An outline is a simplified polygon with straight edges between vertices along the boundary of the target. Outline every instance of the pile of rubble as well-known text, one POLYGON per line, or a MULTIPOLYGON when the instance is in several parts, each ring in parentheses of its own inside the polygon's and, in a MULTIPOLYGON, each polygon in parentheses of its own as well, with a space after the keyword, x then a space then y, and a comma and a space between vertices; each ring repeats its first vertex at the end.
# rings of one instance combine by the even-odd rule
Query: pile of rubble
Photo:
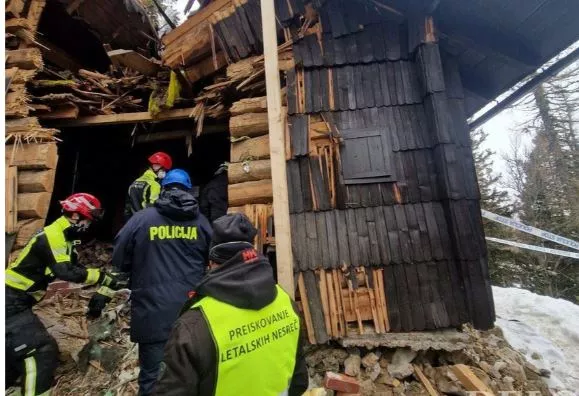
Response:
POLYGON ((58 344, 60 352, 60 364, 56 373, 56 384, 51 394, 60 396, 69 395, 93 395, 98 394, 110 396, 114 395, 132 396, 137 394, 138 360, 137 346, 129 339, 129 321, 130 316, 128 302, 129 292, 124 290, 117 293, 113 301, 109 303, 100 319, 92 320, 86 318, 88 302, 94 291, 94 287, 86 290, 83 286, 65 282, 54 282, 50 287, 46 298, 36 306, 34 310, 58 344))
MULTIPOLYGON (((306 357, 310 378, 310 395, 335 395, 353 394, 382 396, 401 395, 467 395, 469 391, 488 392, 487 395, 498 394, 502 391, 539 392, 534 394, 547 395, 551 394, 542 377, 547 377, 551 374, 544 370, 540 370, 527 362, 521 354, 513 350, 504 339, 499 327, 487 332, 480 332, 465 326, 462 332, 455 332, 460 341, 448 345, 440 344, 443 349, 435 350, 428 347, 429 342, 419 342, 420 333, 407 334, 414 339, 408 343, 408 347, 382 347, 370 348, 321 346, 311 348, 307 353, 306 357)), ((395 338, 399 341, 405 335, 399 334, 395 338)), ((424 337, 432 338, 432 332, 424 337)))

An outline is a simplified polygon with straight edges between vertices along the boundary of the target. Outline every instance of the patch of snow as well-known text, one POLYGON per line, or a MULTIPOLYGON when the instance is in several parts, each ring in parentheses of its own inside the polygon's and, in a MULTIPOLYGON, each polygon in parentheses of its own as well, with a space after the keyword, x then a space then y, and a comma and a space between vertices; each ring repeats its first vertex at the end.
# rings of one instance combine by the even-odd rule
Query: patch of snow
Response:
POLYGON ((505 337, 512 347, 525 355, 528 361, 541 369, 548 369, 551 373, 551 377, 546 380, 549 387, 556 394, 562 396, 579 395, 579 338, 579 306, 565 300, 538 295, 524 289, 493 287, 493 292, 497 319, 496 323, 503 331, 505 337))

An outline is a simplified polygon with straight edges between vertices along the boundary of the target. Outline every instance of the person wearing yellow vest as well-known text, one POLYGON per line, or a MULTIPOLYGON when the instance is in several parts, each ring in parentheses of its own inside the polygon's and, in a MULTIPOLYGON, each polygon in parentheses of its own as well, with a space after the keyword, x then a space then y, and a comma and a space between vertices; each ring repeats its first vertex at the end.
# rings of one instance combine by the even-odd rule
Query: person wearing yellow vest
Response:
POLYGON ((157 152, 148 157, 149 166, 146 171, 129 186, 124 210, 125 222, 137 212, 145 208, 152 206, 159 197, 161 190, 161 186, 159 182, 164 178, 166 174, 172 167, 172 158, 167 154, 163 152, 157 152))
POLYGON ((15 385, 18 377, 22 377, 22 395, 27 396, 48 394, 54 378, 54 372, 58 364, 58 347, 54 339, 32 311, 32 307, 44 297, 48 284, 57 278, 63 280, 91 285, 99 284, 116 290, 124 286, 115 275, 109 274, 98 269, 88 269, 78 264, 75 246, 79 243, 79 238, 90 226, 92 222, 100 219, 104 213, 99 200, 91 194, 77 193, 60 202, 63 212, 62 216, 32 237, 18 257, 5 271, 5 309, 6 313, 5 344, 6 359, 5 372, 7 386, 15 385))
POLYGON ((238 213, 224 216, 214 221, 212 243, 209 255, 209 270, 184 308, 181 316, 174 326, 165 350, 164 362, 154 395, 225 396, 254 395, 258 396, 301 395, 307 390, 308 376, 302 349, 303 341, 300 328, 300 318, 294 303, 285 291, 275 283, 272 267, 266 258, 255 250, 252 243, 257 231, 246 216, 238 213))

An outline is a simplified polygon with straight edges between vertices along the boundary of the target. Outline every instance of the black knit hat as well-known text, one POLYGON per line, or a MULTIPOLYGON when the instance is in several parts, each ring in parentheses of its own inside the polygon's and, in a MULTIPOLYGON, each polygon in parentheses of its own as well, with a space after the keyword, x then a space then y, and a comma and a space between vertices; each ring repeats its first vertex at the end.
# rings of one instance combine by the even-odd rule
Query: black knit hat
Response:
POLYGON ((253 246, 252 243, 257 233, 256 229, 250 221, 245 215, 238 213, 224 215, 213 222, 213 233, 209 255, 210 260, 220 264, 228 260, 240 251, 253 246))

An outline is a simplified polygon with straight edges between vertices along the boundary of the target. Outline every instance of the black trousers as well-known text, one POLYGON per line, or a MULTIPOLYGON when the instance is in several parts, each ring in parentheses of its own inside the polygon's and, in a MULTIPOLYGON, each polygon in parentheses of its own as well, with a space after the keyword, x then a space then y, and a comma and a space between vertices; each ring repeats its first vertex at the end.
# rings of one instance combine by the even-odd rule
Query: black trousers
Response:
POLYGON ((161 342, 147 343, 139 343, 139 360, 140 370, 138 382, 139 384, 139 396, 147 396, 152 394, 156 383, 159 377, 161 365, 164 355, 164 348, 166 341, 161 342))
POLYGON ((5 345, 6 367, 5 371, 7 387, 15 385, 18 378, 22 376, 22 395, 40 395, 50 390, 52 386, 55 371, 58 365, 58 348, 57 343, 30 308, 19 313, 6 318, 5 345))

